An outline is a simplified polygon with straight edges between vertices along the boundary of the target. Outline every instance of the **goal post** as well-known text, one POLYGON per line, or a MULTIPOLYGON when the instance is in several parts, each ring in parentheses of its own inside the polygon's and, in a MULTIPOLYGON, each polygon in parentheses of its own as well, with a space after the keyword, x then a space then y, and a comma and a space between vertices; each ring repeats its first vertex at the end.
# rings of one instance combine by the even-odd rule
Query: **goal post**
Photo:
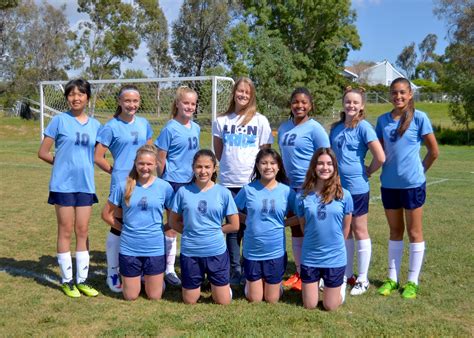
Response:
MULTIPOLYGON (((170 118, 171 108, 177 88, 181 86, 187 86, 195 90, 198 94, 198 101, 194 121, 200 125, 202 132, 202 147, 212 147, 211 127, 218 114, 224 112, 228 107, 231 98, 234 82, 232 78, 216 76, 200 76, 198 77, 179 77, 157 78, 129 79, 97 80, 87 80, 91 85, 91 97, 89 101, 87 112, 103 123, 109 120, 113 115, 117 107, 117 96, 120 88, 127 84, 134 85, 140 90, 141 104, 137 114, 148 119, 155 132, 155 137, 170 118)), ((45 126, 50 118, 69 109, 64 94, 64 86, 69 81, 42 81, 40 85, 40 119, 41 139, 43 136, 45 126)))

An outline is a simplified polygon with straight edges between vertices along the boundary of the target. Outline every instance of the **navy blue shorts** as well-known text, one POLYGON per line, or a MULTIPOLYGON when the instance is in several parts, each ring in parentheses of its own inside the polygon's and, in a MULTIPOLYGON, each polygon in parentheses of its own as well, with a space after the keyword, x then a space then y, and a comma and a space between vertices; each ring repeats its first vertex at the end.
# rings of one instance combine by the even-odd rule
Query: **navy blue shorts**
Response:
POLYGON ((279 284, 283 279, 284 274, 286 270, 287 262, 287 257, 286 252, 283 256, 275 259, 261 260, 251 260, 244 258, 243 262, 245 278, 251 282, 263 279, 266 283, 271 284, 279 284))
POLYGON ((56 204, 62 206, 72 206, 76 207, 91 206, 95 203, 99 203, 96 194, 90 193, 84 193, 80 192, 72 193, 67 193, 55 192, 49 191, 48 203, 54 205, 56 204))
POLYGON ((426 198, 426 182, 420 186, 415 188, 403 189, 399 189, 381 188, 381 196, 383 205, 385 209, 415 209, 420 207, 424 205, 426 198))
POLYGON ((342 285, 344 280, 345 266, 336 268, 329 268, 309 267, 305 265, 301 264, 301 271, 300 275, 303 283, 311 283, 318 282, 322 278, 324 282, 325 287, 329 287, 333 288, 338 287, 342 285))
POLYGON ((230 276, 230 262, 228 253, 227 251, 220 255, 207 257, 188 257, 181 254, 180 256, 181 276, 183 289, 194 289, 199 288, 204 280, 205 274, 207 274, 207 277, 210 283, 216 286, 224 286, 229 284, 230 276))
POLYGON ((354 216, 361 216, 367 214, 369 210, 369 204, 370 194, 368 191, 367 193, 359 194, 352 195, 354 210, 352 214, 354 216))
POLYGON ((169 182, 168 180, 168 182, 171 186, 172 187, 174 192, 176 193, 179 188, 188 184, 190 183, 188 182, 189 183, 185 183, 169 182))
POLYGON ((126 277, 136 277, 144 275, 156 275, 160 274, 164 272, 166 268, 166 259, 165 255, 159 256, 131 256, 119 254, 119 264, 120 274, 126 277))

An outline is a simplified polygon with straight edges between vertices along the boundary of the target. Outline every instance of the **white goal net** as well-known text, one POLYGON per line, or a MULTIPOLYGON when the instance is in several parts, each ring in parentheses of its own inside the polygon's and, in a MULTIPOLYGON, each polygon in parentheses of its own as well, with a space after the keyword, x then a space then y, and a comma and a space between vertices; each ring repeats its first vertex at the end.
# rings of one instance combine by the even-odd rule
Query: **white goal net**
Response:
MULTIPOLYGON (((193 77, 159 78, 100 80, 89 80, 92 90, 92 94, 89 102, 88 111, 89 115, 93 116, 103 123, 112 118, 117 107, 117 96, 120 88, 126 84, 133 84, 139 88, 141 99, 141 105, 138 114, 148 119, 153 127, 155 137, 170 118, 171 108, 177 88, 181 86, 187 86, 194 89, 198 94, 198 102, 194 120, 201 126, 202 136, 202 147, 211 147, 211 126, 217 115, 227 109, 231 96, 234 83, 232 78, 213 76, 193 77)), ((41 138, 44 131, 45 126, 54 115, 67 111, 68 107, 64 94, 64 87, 67 81, 45 81, 40 83, 40 108, 41 138)))

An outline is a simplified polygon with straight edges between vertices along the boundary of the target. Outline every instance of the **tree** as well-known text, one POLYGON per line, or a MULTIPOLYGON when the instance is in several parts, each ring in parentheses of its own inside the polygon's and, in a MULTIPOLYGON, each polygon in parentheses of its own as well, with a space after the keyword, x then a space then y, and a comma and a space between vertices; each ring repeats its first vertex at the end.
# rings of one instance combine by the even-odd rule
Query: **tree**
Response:
POLYGON ((169 46, 168 41, 169 37, 168 30, 168 23, 159 4, 159 0, 137 0, 138 8, 139 9, 137 21, 137 26, 142 38, 147 45, 148 50, 147 54, 148 60, 156 77, 164 77, 168 76, 173 63, 169 53, 169 46))
POLYGON ((412 79, 413 78, 416 65, 417 53, 416 55, 415 44, 413 41, 411 44, 403 48, 402 52, 398 55, 396 62, 397 67, 398 66, 405 71, 406 76, 410 79, 412 79))
POLYGON ((173 34, 171 44, 176 63, 176 69, 179 74, 185 76, 199 76, 204 74, 206 69, 214 67, 224 61, 223 43, 229 22, 229 7, 226 1, 220 0, 185 0, 182 5, 178 19, 173 23, 172 30, 173 34))
POLYGON ((437 35, 433 34, 428 34, 422 41, 418 46, 418 48, 421 54, 420 57, 421 58, 420 62, 427 62, 428 60, 433 58, 435 47, 436 49, 437 39, 437 35))
POLYGON ((340 74, 350 50, 359 48, 361 44, 354 23, 355 13, 350 7, 350 1, 346 0, 341 1, 331 0, 322 1, 304 0, 243 0, 244 16, 250 30, 254 35, 262 26, 266 31, 268 36, 272 38, 279 38, 289 50, 293 64, 297 70, 302 72, 304 78, 294 77, 294 82, 287 86, 305 85, 313 92, 318 112, 330 112, 336 98, 340 96, 342 81, 340 74))
POLYGON ((443 66, 444 73, 441 79, 441 84, 450 96, 450 100, 449 113, 454 123, 462 125, 466 128, 468 137, 468 145, 470 141, 470 126, 474 119, 474 13, 474 5, 471 1, 465 0, 438 0, 435 10, 439 17, 446 19, 449 27, 450 39, 450 44, 446 49, 444 67, 443 66))
POLYGON ((74 68, 81 68, 85 67, 86 76, 93 79, 101 79, 114 76, 117 77, 120 73, 120 61, 127 60, 132 61, 136 51, 140 44, 140 38, 135 25, 135 15, 134 8, 131 4, 123 3, 119 0, 78 0, 78 12, 89 14, 90 21, 82 21, 79 25, 79 30, 76 34, 76 41, 75 48, 72 52, 75 61, 74 68))

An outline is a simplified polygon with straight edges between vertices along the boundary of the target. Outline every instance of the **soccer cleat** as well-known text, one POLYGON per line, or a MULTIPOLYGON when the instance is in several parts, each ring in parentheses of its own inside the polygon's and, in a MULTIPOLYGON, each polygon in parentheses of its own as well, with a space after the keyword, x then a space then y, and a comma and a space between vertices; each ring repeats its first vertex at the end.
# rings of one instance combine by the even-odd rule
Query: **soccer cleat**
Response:
POLYGON ((352 277, 347 278, 347 284, 353 287, 356 285, 357 280, 355 275, 350 276, 352 277))
POLYGON ((321 277, 319 283, 319 290, 322 292, 324 292, 324 281, 321 277))
POLYGON ((113 274, 115 275, 108 276, 106 280, 107 284, 109 288, 112 292, 118 293, 122 292, 122 287, 120 278, 118 274, 113 274))
POLYGON ((299 279, 291 286, 291 289, 297 291, 301 292, 302 290, 302 281, 303 280, 299 279))
POLYGON ((84 282, 76 284, 77 289, 85 295, 89 297, 96 297, 99 293, 96 289, 91 286, 85 281, 84 282))
POLYGON ((344 304, 346 295, 347 281, 345 277, 344 276, 344 280, 342 285, 341 286, 340 292, 341 296, 341 304, 344 304))
POLYGON ((296 273, 290 276, 287 280, 283 282, 283 286, 287 288, 291 288, 294 284, 300 280, 300 276, 298 272, 296 272, 296 273))
POLYGON ((378 293, 381 295, 386 296, 390 295, 392 292, 393 291, 398 289, 400 284, 390 279, 386 279, 388 280, 385 280, 382 286, 378 289, 378 293))
POLYGON ((351 296, 355 296, 364 294, 368 290, 369 286, 369 282, 367 281, 362 281, 364 282, 357 281, 352 289, 351 288, 350 294, 351 296))
POLYGON ((407 299, 412 299, 416 298, 418 290, 419 290, 419 286, 413 282, 409 281, 404 285, 402 294, 402 298, 407 299))
POLYGON ((171 272, 166 274, 165 275, 165 282, 170 285, 173 286, 177 287, 181 286, 181 281, 175 272, 171 272))
POLYGON ((74 298, 79 298, 81 295, 75 284, 74 284, 72 280, 71 281, 63 283, 61 286, 62 291, 69 297, 74 298))

